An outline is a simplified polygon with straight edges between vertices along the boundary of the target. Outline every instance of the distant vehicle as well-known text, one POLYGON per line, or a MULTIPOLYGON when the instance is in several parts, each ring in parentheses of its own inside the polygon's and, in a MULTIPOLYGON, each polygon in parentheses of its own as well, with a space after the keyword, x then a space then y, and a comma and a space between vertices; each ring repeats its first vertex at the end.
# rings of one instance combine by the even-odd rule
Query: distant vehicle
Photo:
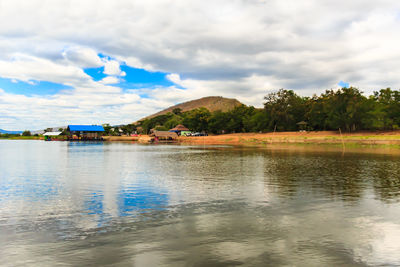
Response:
POLYGON ((208 134, 206 133, 195 132, 197 133, 193 133, 192 136, 208 136, 208 134))
POLYGON ((181 131, 180 134, 182 136, 191 136, 192 134, 192 132, 190 131, 181 131))

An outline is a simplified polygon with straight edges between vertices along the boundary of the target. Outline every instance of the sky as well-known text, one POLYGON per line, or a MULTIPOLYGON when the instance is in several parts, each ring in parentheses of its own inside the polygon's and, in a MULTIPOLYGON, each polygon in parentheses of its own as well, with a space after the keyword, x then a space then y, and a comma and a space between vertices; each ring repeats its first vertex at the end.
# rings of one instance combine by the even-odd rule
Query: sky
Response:
POLYGON ((367 94, 385 87, 400 89, 400 1, 392 0, 371 1, 363 0, 291 0, 172 0, 147 1, 59 0, 44 1, 0 0, 0 128, 10 130, 34 130, 71 124, 122 124, 129 123, 175 104, 206 96, 222 96, 237 99, 245 104, 261 107, 265 94, 282 88, 295 90, 299 95, 310 95, 343 86, 355 86, 367 94))

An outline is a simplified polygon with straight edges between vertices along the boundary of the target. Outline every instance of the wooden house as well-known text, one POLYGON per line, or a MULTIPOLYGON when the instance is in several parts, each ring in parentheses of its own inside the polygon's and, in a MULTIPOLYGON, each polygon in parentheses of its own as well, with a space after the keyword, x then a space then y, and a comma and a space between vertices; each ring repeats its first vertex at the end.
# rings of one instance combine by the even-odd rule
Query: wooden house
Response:
POLYGON ((176 132, 164 131, 154 131, 150 136, 154 142, 173 142, 177 141, 178 137, 178 135, 176 132))
POLYGON ((104 130, 103 126, 99 125, 68 125, 67 129, 69 138, 68 137, 69 140, 96 141, 101 141, 102 139, 102 134, 104 130))

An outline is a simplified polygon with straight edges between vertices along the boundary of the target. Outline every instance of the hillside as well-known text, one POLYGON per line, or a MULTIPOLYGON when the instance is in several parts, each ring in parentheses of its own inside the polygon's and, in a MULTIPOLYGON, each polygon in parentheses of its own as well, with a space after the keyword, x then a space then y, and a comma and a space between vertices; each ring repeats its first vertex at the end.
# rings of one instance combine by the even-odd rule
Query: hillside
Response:
POLYGON ((140 120, 149 119, 161 115, 166 114, 173 111, 174 109, 179 108, 183 111, 181 112, 189 111, 198 108, 202 107, 206 108, 211 112, 215 111, 220 110, 224 112, 231 110, 237 106, 242 105, 242 103, 235 99, 220 97, 222 96, 211 96, 193 100, 189 101, 175 105, 156 113, 146 117, 140 120))
POLYGON ((0 134, 20 134, 23 132, 21 131, 11 131, 0 129, 0 134))

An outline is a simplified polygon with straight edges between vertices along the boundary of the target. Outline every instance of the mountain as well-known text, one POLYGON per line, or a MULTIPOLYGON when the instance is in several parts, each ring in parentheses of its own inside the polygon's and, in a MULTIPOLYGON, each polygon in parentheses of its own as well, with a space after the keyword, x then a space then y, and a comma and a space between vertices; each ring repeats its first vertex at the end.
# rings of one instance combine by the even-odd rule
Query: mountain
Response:
POLYGON ((9 131, 1 129, 0 130, 0 134, 20 134, 23 132, 21 131, 9 131))
POLYGON ((224 112, 231 110, 237 106, 243 105, 242 103, 235 99, 227 98, 220 96, 208 96, 210 97, 205 97, 198 99, 189 101, 175 105, 156 113, 146 117, 140 120, 148 119, 171 112, 176 108, 180 108, 183 112, 188 111, 202 107, 206 108, 211 112, 215 111, 220 110, 224 112))

